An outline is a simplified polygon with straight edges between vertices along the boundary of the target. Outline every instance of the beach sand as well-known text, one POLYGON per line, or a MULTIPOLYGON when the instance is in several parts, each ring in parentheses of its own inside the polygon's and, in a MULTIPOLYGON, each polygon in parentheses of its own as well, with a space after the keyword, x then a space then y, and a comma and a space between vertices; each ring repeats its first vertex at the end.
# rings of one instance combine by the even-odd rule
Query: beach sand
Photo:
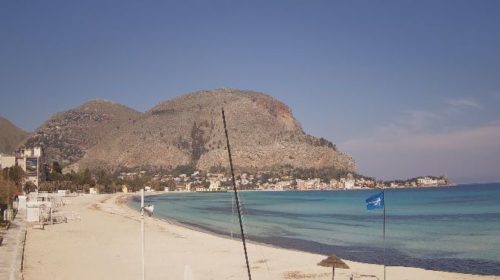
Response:
MULTIPOLYGON (((46 226, 44 230, 28 228, 24 264, 24 280, 89 279, 141 279, 141 237, 139 213, 126 206, 126 201, 131 195, 116 194, 116 195, 91 195, 67 198, 67 204, 60 209, 64 211, 74 211, 80 214, 81 220, 72 220, 65 223, 46 226)), ((184 279, 184 275, 191 274, 193 279, 248 279, 241 241, 197 231, 164 221, 147 217, 145 221, 146 241, 146 279, 184 279)), ((331 279, 331 268, 316 266, 325 256, 251 243, 247 245, 253 279, 331 279)), ((416 268, 398 267, 387 267, 387 279, 395 280, 410 279, 500 279, 500 276, 482 276, 424 270, 416 268)), ((379 279, 383 279, 383 266, 346 261, 351 269, 336 269, 335 279, 348 279, 353 272, 362 275, 376 275, 379 279)), ((357 279, 376 279, 374 278, 353 278, 357 279)))

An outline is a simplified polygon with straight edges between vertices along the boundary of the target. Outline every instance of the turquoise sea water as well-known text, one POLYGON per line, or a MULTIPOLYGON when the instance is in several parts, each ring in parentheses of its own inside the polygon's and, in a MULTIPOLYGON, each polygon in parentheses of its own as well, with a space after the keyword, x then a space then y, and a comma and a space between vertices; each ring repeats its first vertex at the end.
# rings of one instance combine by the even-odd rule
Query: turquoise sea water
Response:
MULTIPOLYGON (((386 214, 386 248, 384 256, 384 244, 382 236, 383 210, 369 211, 365 208, 365 199, 377 191, 293 192, 240 192, 244 217, 245 230, 249 239, 278 246, 323 254, 334 254, 350 260, 374 263, 382 263, 385 255, 385 264, 419 267, 430 269, 468 273, 500 275, 500 184, 475 184, 446 188, 385 190, 386 214)), ((185 224, 218 233, 238 237, 239 228, 232 192, 224 193, 170 193, 163 195, 147 197, 145 202, 155 204, 155 215, 161 218, 172 219, 185 224)), ((133 207, 138 207, 138 198, 132 201, 133 207)))

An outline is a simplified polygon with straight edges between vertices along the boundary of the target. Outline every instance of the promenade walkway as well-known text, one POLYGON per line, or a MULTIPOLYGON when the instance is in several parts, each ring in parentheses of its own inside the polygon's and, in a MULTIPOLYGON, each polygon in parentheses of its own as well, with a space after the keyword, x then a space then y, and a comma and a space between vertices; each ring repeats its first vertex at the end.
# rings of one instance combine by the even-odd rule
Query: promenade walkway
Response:
POLYGON ((10 227, 3 236, 3 241, 0 247, 0 279, 11 280, 18 280, 22 279, 22 264, 27 225, 26 220, 26 210, 20 210, 16 216, 10 227))

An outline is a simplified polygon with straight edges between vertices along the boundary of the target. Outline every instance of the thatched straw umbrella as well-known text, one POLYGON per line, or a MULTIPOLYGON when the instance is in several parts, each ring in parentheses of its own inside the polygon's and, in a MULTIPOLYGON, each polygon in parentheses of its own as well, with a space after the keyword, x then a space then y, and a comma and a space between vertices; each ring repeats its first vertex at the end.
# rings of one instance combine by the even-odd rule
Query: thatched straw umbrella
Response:
POLYGON ((349 266, 341 260, 341 259, 334 255, 332 255, 318 263, 319 266, 328 267, 332 267, 332 280, 334 280, 335 270, 335 268, 338 268, 349 269, 349 266))

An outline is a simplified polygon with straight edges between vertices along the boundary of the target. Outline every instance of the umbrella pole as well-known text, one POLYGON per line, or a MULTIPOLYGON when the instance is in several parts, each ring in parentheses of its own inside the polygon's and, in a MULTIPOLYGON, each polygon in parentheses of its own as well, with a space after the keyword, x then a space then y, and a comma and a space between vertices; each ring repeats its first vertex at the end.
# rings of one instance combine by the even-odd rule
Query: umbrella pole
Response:
POLYGON ((335 267, 333 265, 332 270, 332 280, 334 280, 335 271, 335 267))

